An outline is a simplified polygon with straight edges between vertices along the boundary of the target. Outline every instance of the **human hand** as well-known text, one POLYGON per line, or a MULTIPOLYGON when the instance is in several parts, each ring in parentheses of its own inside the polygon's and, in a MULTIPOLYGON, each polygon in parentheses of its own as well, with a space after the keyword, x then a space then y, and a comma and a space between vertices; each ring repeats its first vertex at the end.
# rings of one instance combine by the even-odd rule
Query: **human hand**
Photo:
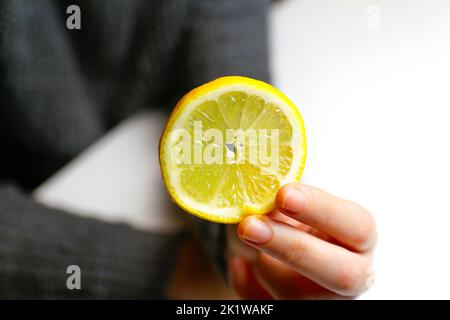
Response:
POLYGON ((369 212, 355 203, 335 197, 319 189, 297 183, 284 185, 278 192, 276 198, 276 209, 270 214, 263 216, 250 216, 241 221, 237 228, 230 226, 228 230, 228 239, 229 269, 231 282, 239 295, 247 299, 298 299, 354 297, 366 290, 373 281, 372 256, 376 241, 375 222, 369 212))

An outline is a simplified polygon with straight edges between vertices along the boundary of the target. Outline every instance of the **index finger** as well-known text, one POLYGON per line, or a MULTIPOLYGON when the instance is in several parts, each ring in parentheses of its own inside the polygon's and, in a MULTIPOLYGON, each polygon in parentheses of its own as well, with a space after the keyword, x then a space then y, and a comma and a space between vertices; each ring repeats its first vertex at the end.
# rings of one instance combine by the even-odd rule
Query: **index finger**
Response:
POLYGON ((354 202, 348 201, 334 196, 320 189, 298 183, 292 183, 284 186, 278 191, 276 199, 276 205, 280 211, 293 218, 301 222, 323 231, 344 244, 357 251, 366 251, 370 249, 374 246, 376 238, 374 219, 368 211, 354 202))

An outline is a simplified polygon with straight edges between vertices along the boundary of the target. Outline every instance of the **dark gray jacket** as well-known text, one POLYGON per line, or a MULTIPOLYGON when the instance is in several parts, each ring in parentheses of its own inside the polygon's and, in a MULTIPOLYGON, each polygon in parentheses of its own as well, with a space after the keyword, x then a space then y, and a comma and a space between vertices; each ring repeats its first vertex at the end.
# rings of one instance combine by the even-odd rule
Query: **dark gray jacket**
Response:
MULTIPOLYGON (((171 106, 184 93, 193 87, 219 76, 240 74, 268 81, 267 52, 267 1, 259 0, 127 0, 84 1, 44 0, 0 0, 0 297, 33 298, 62 298, 79 297, 102 298, 162 298, 182 235, 170 235, 137 231, 126 225, 106 223, 47 208, 34 202, 28 193, 122 119, 146 106, 170 111, 171 106), (65 269, 75 262, 83 269, 83 290, 67 290, 65 269), (81 30, 67 30, 66 25, 66 7, 76 3, 81 9, 81 30)), ((223 267, 223 227, 216 224, 195 220, 210 254, 223 267)))

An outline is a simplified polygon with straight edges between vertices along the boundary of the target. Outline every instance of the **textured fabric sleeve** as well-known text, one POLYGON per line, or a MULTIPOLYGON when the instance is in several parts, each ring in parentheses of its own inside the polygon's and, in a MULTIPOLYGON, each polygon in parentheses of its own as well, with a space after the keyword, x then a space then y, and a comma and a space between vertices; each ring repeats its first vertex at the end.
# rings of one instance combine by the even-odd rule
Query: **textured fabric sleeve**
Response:
POLYGON ((122 224, 110 224, 93 219, 83 218, 60 211, 47 208, 36 203, 12 186, 0 185, 0 298, 165 298, 164 294, 173 266, 182 234, 161 234, 138 231, 122 224), (69 276, 66 272, 69 265, 78 265, 81 271, 81 289, 69 290, 66 283, 69 276))
MULTIPOLYGON (((192 88, 218 77, 229 75, 237 75, 246 76, 269 82, 270 78, 268 63, 268 31, 267 18, 269 1, 265 0, 200 0, 195 2, 190 17, 190 22, 187 32, 186 48, 180 52, 185 60, 186 71, 183 75, 186 88, 192 88)), ((225 241, 225 226, 201 220, 195 217, 191 218, 201 242, 205 247, 206 251, 211 255, 222 274, 226 280, 225 241)))

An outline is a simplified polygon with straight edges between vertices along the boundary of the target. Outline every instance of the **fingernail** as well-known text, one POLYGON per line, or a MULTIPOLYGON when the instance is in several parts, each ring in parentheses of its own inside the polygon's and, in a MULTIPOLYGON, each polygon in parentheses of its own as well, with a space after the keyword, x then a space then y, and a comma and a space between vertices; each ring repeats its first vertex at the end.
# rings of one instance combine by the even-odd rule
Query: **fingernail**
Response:
POLYGON ((294 213, 292 214, 298 213, 304 210, 306 206, 306 203, 307 199, 305 194, 300 190, 294 187, 290 187, 287 191, 283 200, 282 199, 281 208, 282 209, 288 212, 285 213, 294 213))
POLYGON ((247 226, 243 228, 239 228, 239 234, 244 240, 252 242, 256 244, 263 244, 269 242, 272 236, 272 230, 262 219, 258 218, 251 218, 251 221, 247 225, 247 226))

